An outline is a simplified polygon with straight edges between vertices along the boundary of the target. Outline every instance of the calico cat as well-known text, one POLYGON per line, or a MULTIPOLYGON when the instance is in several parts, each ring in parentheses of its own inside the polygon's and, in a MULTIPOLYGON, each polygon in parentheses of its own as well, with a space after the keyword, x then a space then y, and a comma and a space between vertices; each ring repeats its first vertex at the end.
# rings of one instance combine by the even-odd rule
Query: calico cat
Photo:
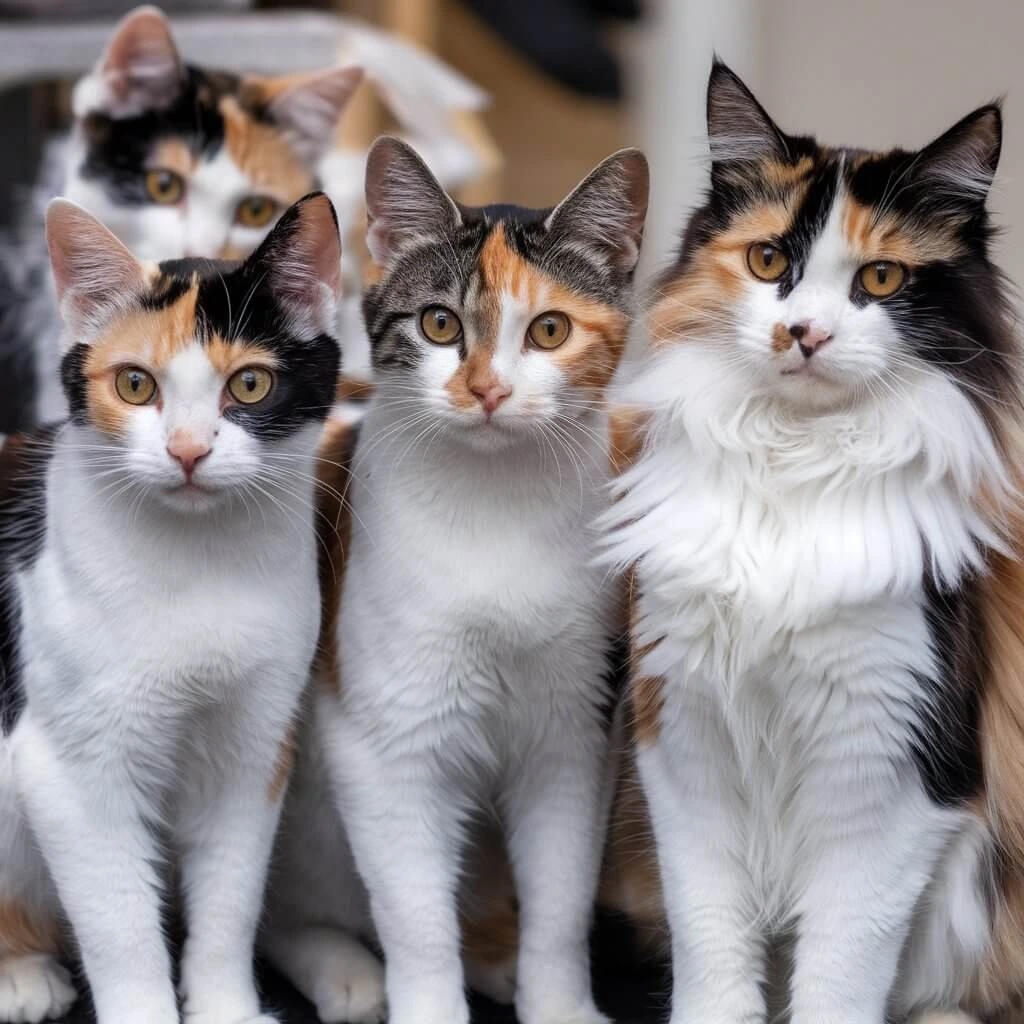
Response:
POLYGON ((622 477, 608 544, 616 564, 634 566, 632 626, 635 665, 630 691, 638 767, 653 822, 674 958, 673 1022, 764 1022, 765 943, 786 932, 794 941, 789 1001, 792 1024, 876 1024, 918 1013, 996 1012, 1024 993, 1024 815, 1022 706, 1024 571, 1019 560, 1024 524, 1014 515, 1020 435, 1019 353, 1001 276, 991 261, 987 198, 1002 144, 999 106, 983 106, 919 152, 837 149, 782 132, 732 71, 716 63, 708 87, 711 189, 686 229, 677 262, 659 283, 650 317, 650 355, 632 390, 642 421, 639 456, 622 477))
MULTIPOLYGON (((640 152, 627 150, 608 159, 553 210, 459 206, 448 196, 415 153, 399 141, 385 138, 372 149, 367 169, 368 243, 376 274, 363 299, 378 390, 353 448, 346 497, 352 512, 327 584, 316 715, 322 756, 334 783, 385 958, 389 1019, 395 1024, 457 1024, 468 1020, 457 908, 459 881, 471 829, 483 819, 502 822, 517 885, 522 921, 516 1006, 522 1024, 602 1021, 591 996, 587 941, 605 821, 610 704, 609 654, 621 631, 622 591, 593 561, 598 537, 590 524, 606 506, 611 472, 604 400, 631 322, 632 286, 647 205, 648 167, 640 152)), ((308 901, 328 904, 311 889, 308 901)))
MULTIPOLYGON (((55 190, 97 216, 139 259, 244 258, 258 246, 287 207, 317 186, 316 165, 333 140, 337 122, 363 73, 354 67, 277 78, 245 77, 191 66, 181 59, 164 15, 153 7, 141 7, 121 20, 95 70, 77 83, 73 96, 74 126, 67 144, 49 160, 57 165, 55 190)), ((0 283, 0 354, 9 360, 36 347, 37 400, 34 420, 48 422, 67 414, 57 372, 58 319, 44 251, 33 243, 41 228, 34 220, 23 229, 31 234, 25 246, 6 253, 0 283)), ((22 383, 19 396, 13 387, 1 431, 24 425, 31 411, 19 408, 31 390, 22 383)))
POLYGON ((46 221, 56 288, 67 327, 61 371, 72 419, 41 438, 8 439, 0 464, 0 587, 3 633, 0 637, 0 816, 0 1021, 36 1021, 65 1012, 75 995, 59 963, 66 916, 83 961, 100 1024, 178 1024, 179 1012, 160 918, 166 862, 174 858, 188 926, 180 973, 185 1017, 194 1024, 272 1024, 260 1011, 251 962, 267 863, 290 766, 297 711, 315 649, 319 617, 313 501, 315 450, 335 389, 340 351, 331 335, 340 285, 340 243, 333 207, 322 193, 294 204, 251 257, 242 264, 200 260, 143 264, 81 207, 59 199, 46 221))

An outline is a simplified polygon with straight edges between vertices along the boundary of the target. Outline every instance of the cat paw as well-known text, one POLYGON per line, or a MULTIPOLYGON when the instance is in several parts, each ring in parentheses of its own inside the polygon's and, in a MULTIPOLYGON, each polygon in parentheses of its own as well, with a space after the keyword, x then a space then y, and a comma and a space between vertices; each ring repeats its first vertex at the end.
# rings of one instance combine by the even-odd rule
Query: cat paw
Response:
POLYGON ((912 1024, 981 1024, 976 1017, 957 1011, 952 1012, 946 1011, 929 1011, 913 1018, 912 1024))
POLYGON ((378 962, 366 959, 357 963, 339 964, 330 977, 326 978, 318 985, 314 1001, 321 1024, 382 1024, 387 1015, 384 969, 378 962))
POLYGON ((0 1022, 7 1024, 34 1024, 63 1016, 76 1000, 76 992, 71 982, 71 974, 51 956, 44 954, 0 959, 0 1022))
POLYGON ((612 1020, 599 1011, 592 1003, 572 1009, 567 1009, 563 1007, 538 1007, 532 1012, 520 1011, 518 1015, 524 1024, 612 1024, 612 1020))
POLYGON ((233 1017, 226 1019, 220 1014, 213 1014, 190 1012, 185 1011, 183 1018, 184 1024, 282 1024, 278 1017, 268 1014, 259 1014, 255 1016, 233 1017))

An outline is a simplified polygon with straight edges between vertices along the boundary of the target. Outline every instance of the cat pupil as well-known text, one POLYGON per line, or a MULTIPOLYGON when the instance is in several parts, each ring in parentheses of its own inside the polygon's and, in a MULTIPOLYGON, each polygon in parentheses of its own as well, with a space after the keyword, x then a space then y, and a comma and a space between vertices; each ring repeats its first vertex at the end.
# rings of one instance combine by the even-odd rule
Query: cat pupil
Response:
POLYGON ((251 392, 255 390, 256 386, 256 379, 253 373, 250 372, 243 375, 243 382, 247 390, 251 392))

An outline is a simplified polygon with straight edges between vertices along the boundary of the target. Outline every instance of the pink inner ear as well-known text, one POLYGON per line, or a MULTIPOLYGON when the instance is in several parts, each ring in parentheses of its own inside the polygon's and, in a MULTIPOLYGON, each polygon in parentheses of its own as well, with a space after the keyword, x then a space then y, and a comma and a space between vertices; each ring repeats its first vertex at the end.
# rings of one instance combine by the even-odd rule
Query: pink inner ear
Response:
POLYGON ((110 43, 102 61, 102 74, 114 100, 119 104, 128 104, 130 112, 144 105, 164 106, 173 101, 177 92, 176 85, 181 79, 181 62, 168 25, 162 14, 151 8, 144 8, 124 18, 110 43))
POLYGON ((307 157, 315 157, 330 143, 340 116, 364 75, 360 67, 348 67, 311 75, 298 82, 275 98, 270 105, 271 116, 291 133, 294 142, 307 157))
POLYGON ((301 209, 299 224, 293 238, 293 244, 298 253, 296 261, 304 267, 303 277, 314 282, 326 284, 336 297, 340 297, 342 289, 341 260, 341 247, 338 229, 330 202, 326 197, 321 196, 306 202, 301 209))

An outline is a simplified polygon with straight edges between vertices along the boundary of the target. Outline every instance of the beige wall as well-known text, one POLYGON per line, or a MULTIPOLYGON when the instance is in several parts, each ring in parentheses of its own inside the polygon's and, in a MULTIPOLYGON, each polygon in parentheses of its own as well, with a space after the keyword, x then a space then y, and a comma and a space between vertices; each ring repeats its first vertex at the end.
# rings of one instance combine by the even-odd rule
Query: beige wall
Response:
MULTIPOLYGON (((703 98, 680 94, 679 87, 701 91, 697 79, 706 74, 712 47, 746 79, 784 130, 813 133, 826 142, 877 147, 922 145, 975 107, 995 97, 1006 94, 1004 151, 992 204, 1006 235, 999 241, 999 259, 1015 281, 1024 283, 1024 0, 855 0, 655 0, 656 26, 634 50, 643 58, 636 70, 648 144, 653 150, 658 175, 671 175, 674 161, 677 186, 667 178, 656 195, 654 216, 664 223, 676 217, 678 206, 694 202, 693 165, 704 144, 692 138, 694 103, 699 108, 703 98), (663 161, 664 133, 675 134, 675 156, 663 161), (674 27, 697 38, 667 40, 665 31, 674 27), (678 66, 685 60, 701 66, 700 72, 678 66), (692 137, 679 137, 681 119, 692 137)), ((664 254, 667 237, 664 229, 655 228, 650 239, 664 254)))

